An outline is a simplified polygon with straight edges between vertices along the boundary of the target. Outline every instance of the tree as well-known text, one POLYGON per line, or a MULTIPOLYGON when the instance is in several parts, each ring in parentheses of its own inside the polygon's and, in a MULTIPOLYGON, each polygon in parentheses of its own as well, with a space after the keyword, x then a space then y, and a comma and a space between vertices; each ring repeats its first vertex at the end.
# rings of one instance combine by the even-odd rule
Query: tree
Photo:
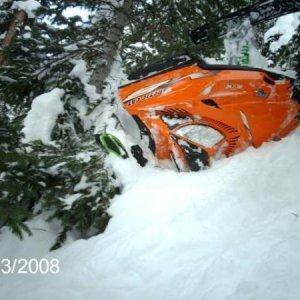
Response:
MULTIPOLYGON (((41 1, 43 6, 36 13, 36 18, 28 20, 18 27, 9 43, 4 45, 1 54, 6 59, 1 68, 0 87, 1 99, 5 101, 1 117, 2 138, 0 145, 1 166, 0 195, 0 226, 9 226, 14 233, 22 238, 24 230, 31 233, 24 221, 38 213, 48 210, 50 214, 49 220, 56 218, 61 221, 61 231, 53 248, 59 247, 70 232, 77 232, 77 236, 85 238, 103 231, 110 217, 106 211, 110 200, 119 190, 112 172, 104 166, 104 154, 96 145, 93 138, 98 106, 111 102, 114 91, 102 95, 96 93, 96 89, 88 83, 89 77, 87 67, 94 68, 94 79, 100 93, 103 89, 117 54, 122 36, 122 27, 126 20, 125 9, 130 8, 130 1, 125 1, 123 6, 117 1, 97 1, 41 1), (51 91, 57 87, 64 90, 63 103, 63 112, 58 115, 50 137, 56 144, 44 144, 39 141, 24 142, 21 132, 26 115, 37 96, 51 91), (91 11, 89 21, 84 22, 77 15, 69 19, 64 16, 65 8, 80 5, 91 11), (107 36, 106 27, 111 24, 112 29, 107 36), (107 74, 100 78, 97 74, 107 74), (70 199, 75 199, 69 206, 70 199), (103 61, 107 62, 104 67, 103 61)), ((10 6, 5 19, 7 24, 12 24, 19 11, 10 6)))
POLYGON ((212 24, 212 29, 217 30, 215 24, 215 20, 222 15, 245 6, 250 1, 244 0, 226 0, 228 1, 210 0, 181 0, 177 1, 173 0, 151 0, 153 1, 141 0, 134 6, 130 24, 126 27, 122 53, 122 55, 127 72, 135 71, 140 66, 163 60, 169 57, 188 53, 191 55, 201 57, 213 57, 218 58, 224 50, 223 39, 213 37, 209 43, 204 45, 201 44, 197 46, 193 44, 189 36, 189 32, 193 29, 206 23, 212 24))

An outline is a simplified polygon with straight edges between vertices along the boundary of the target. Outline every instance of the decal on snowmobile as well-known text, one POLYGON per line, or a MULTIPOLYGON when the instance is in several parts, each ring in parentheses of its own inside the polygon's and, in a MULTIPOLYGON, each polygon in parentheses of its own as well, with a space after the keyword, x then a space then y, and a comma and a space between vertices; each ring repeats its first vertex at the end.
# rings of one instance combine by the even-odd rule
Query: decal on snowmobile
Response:
POLYGON ((159 96, 160 95, 168 89, 165 88, 161 88, 163 89, 157 89, 151 92, 135 98, 125 101, 126 104, 131 105, 132 105, 140 101, 145 100, 146 100, 155 96, 159 96))
POLYGON ((142 88, 136 91, 135 91, 128 96, 123 100, 126 104, 128 102, 131 100, 138 99, 138 98, 143 96, 148 95, 159 89, 161 87, 166 85, 166 84, 170 82, 170 80, 166 80, 166 81, 161 82, 145 87, 142 88))

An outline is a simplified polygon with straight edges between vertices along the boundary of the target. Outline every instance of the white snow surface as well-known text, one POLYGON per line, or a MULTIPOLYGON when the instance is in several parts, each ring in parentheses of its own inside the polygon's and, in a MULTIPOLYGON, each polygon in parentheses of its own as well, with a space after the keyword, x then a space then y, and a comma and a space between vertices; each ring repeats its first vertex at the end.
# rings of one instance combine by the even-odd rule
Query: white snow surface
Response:
POLYGON ((64 197, 58 198, 66 205, 65 208, 67 209, 71 208, 72 204, 82 196, 82 194, 78 193, 74 193, 76 194, 70 194, 72 195, 69 194, 64 197))
POLYGON ((24 126, 22 131, 25 135, 24 142, 30 142, 36 140, 41 140, 45 144, 51 144, 51 133, 55 125, 57 118, 59 114, 63 113, 64 109, 63 104, 61 100, 64 94, 64 89, 55 88, 49 92, 41 95, 35 98, 32 103, 31 108, 24 120, 24 126))
MULTIPOLYGON (((116 173, 124 185, 123 193, 113 199, 110 211, 112 218, 105 232, 87 240, 79 240, 50 253, 46 253, 45 247, 35 235, 20 243, 5 230, 0 236, 0 258, 43 257, 60 259, 60 274, 34 275, 0 275, 0 294, 3 299, 121 299, 181 299, 224 300, 256 299, 273 300, 278 299, 295 300, 300 299, 300 204, 299 200, 300 188, 300 130, 279 142, 271 142, 258 149, 251 148, 236 156, 216 162, 209 170, 192 173, 182 173, 150 167, 141 168, 135 162, 110 156, 107 163, 112 164, 116 173)), ((38 233, 50 235, 42 240, 51 244, 52 234, 48 231, 38 233)))
POLYGON ((13 10, 14 9, 23 10, 27 13, 29 19, 30 18, 35 18, 35 11, 41 6, 39 2, 34 0, 28 0, 24 1, 14 1, 12 5, 13 10))

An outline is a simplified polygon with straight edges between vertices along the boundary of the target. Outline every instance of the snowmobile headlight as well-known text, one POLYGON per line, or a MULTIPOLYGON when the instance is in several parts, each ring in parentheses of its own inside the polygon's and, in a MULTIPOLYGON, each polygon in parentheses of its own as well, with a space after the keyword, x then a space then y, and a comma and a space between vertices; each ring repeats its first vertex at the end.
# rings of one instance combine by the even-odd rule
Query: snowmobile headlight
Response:
POLYGON ((196 142, 194 143, 200 144, 207 148, 212 147, 223 139, 224 137, 221 133, 214 129, 208 126, 202 125, 187 125, 176 130, 175 132, 179 135, 189 139, 192 142, 196 142))

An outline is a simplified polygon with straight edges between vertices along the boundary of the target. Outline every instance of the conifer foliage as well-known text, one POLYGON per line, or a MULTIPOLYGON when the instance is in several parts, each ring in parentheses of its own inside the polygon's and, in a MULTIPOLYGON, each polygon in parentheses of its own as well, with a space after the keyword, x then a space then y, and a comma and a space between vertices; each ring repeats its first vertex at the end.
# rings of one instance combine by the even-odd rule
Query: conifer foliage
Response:
POLYGON ((149 64, 154 61, 161 61, 169 57, 185 54, 202 57, 212 57, 219 58, 224 51, 223 46, 223 39, 219 38, 213 37, 208 44, 201 44, 197 46, 193 44, 189 36, 189 32, 196 27, 209 23, 211 24, 211 29, 217 31, 216 24, 216 19, 224 15, 233 10, 236 10, 250 3, 248 0, 229 0, 225 1, 215 0, 183 0, 179 1, 171 0, 143 0, 138 2, 134 7, 133 14, 130 24, 125 32, 123 56, 126 68, 130 71, 135 71, 141 65, 149 64))
MULTIPOLYGON (((99 5, 92 1, 41 1, 39 8, 31 12, 22 10, 12 1, 1 1, 1 36, 3 64, 1 65, 0 88, 1 107, 0 182, 0 226, 9 226, 13 232, 22 238, 24 232, 31 233, 25 222, 34 215, 48 211, 49 220, 55 218, 61 221, 61 231, 53 248, 59 247, 71 231, 80 237, 85 238, 103 231, 110 217, 106 211, 110 200, 119 190, 112 173, 104 167, 104 155, 94 142, 94 122, 98 117, 94 111, 101 103, 111 97, 112 92, 100 95, 96 93, 96 88, 88 84, 89 76, 85 59, 89 64, 90 69, 96 66, 96 59, 104 48, 100 43, 101 33, 109 20, 109 12, 118 7, 118 1, 112 6, 107 6, 104 14, 99 12, 99 5), (37 102, 37 96, 53 91, 56 87, 64 91, 62 99, 63 109, 57 117, 48 144, 39 140, 26 140, 22 131, 26 117, 33 104, 37 102), (80 16, 66 17, 66 9, 80 5, 89 16, 84 22, 80 16), (13 40, 7 44, 2 43, 11 25, 15 26, 13 40), (15 16, 21 11, 27 15, 22 22, 15 22, 15 16), (97 28, 97 35, 93 34, 97 28)), ((41 114, 40 123, 45 121, 41 114)))

